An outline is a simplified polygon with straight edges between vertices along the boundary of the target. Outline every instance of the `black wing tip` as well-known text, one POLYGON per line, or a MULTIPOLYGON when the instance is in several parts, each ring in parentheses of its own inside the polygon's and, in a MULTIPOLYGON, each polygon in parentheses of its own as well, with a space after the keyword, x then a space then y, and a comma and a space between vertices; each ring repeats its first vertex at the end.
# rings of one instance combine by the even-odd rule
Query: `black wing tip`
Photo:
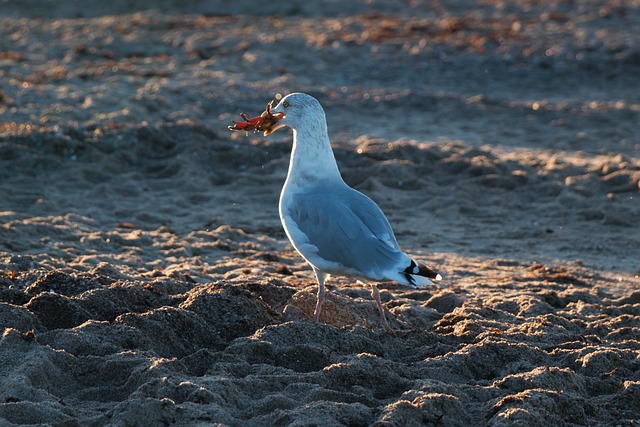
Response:
POLYGON ((403 272, 403 273, 410 283, 414 282, 413 278, 410 278, 411 275, 416 275, 425 277, 437 281, 442 280, 442 276, 438 273, 432 269, 423 264, 418 264, 412 259, 410 265, 403 272))
POLYGON ((442 279, 442 276, 438 273, 430 268, 424 265, 419 265, 418 275, 426 277, 437 281, 442 279))

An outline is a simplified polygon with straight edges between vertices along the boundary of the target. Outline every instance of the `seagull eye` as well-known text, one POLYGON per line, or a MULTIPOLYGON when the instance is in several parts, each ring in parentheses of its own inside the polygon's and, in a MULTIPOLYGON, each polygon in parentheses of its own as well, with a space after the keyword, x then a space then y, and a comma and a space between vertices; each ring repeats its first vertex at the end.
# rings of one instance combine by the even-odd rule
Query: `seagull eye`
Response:
POLYGON ((286 108, 289 106, 289 102, 288 101, 284 101, 283 103, 283 107, 286 108))

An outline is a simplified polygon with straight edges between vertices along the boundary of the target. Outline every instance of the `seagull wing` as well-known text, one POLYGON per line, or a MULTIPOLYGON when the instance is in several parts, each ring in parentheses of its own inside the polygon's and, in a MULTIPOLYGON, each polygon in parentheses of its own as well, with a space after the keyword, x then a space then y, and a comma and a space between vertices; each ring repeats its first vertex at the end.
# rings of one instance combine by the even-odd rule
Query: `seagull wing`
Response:
POLYGON ((340 190, 324 191, 320 189, 292 195, 289 203, 284 206, 281 213, 284 225, 294 246, 314 267, 329 273, 350 275, 373 280, 385 280, 385 272, 393 269, 404 256, 398 245, 388 221, 378 206, 370 198, 355 190, 347 187, 340 190))

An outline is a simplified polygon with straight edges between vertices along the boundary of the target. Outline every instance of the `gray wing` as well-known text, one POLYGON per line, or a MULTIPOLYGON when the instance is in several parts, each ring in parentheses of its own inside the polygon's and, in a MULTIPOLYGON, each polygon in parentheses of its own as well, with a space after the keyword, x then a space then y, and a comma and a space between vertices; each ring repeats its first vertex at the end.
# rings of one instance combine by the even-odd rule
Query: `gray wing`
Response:
POLYGON ((308 241, 311 246, 317 248, 317 256, 325 260, 337 263, 347 269, 356 270, 366 277, 382 278, 383 272, 390 269, 400 260, 402 255, 388 221, 381 210, 370 198, 348 187, 340 191, 317 191, 294 195, 288 213, 297 228, 308 241))

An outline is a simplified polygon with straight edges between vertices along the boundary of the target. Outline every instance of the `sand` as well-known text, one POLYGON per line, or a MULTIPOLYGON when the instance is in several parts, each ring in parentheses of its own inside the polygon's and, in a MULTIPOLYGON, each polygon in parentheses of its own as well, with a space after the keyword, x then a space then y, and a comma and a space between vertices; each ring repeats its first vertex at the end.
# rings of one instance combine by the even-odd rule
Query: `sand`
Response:
POLYGON ((8 1, 0 7, 0 425, 112 426, 366 426, 639 425, 640 415, 640 79, 640 5, 639 1, 357 2, 232 2, 166 2, 8 1), (229 132, 225 127, 242 112, 258 114, 276 93, 311 92, 325 107, 336 156, 345 180, 377 201, 390 219, 402 248, 445 276, 438 286, 413 290, 393 283, 380 286, 393 334, 383 331, 368 288, 341 277, 332 279, 320 324, 311 322, 316 288, 312 272, 287 242, 278 217, 277 202, 287 169, 292 135, 283 129, 267 137, 229 132))

